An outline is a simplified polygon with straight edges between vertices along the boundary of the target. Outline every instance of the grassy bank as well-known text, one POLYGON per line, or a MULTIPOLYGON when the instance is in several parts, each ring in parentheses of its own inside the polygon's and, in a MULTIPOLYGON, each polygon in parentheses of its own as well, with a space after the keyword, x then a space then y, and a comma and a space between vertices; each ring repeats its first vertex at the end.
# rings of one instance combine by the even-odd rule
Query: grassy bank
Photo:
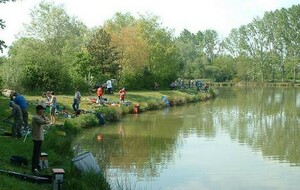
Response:
MULTIPOLYGON (((63 168, 65 171, 65 178, 64 189, 111 189, 105 180, 104 176, 87 174, 82 175, 75 169, 71 161, 74 156, 71 145, 73 140, 78 133, 89 127, 97 126, 98 122, 94 114, 83 114, 75 118, 69 118, 62 114, 57 114, 57 126, 51 126, 47 131, 44 143, 42 147, 42 152, 48 152, 49 168, 42 171, 43 175, 51 175, 52 168, 63 168)), ((212 98, 216 95, 212 90, 208 93, 198 93, 194 90, 187 90, 185 91, 178 91, 128 92, 126 96, 126 102, 131 105, 125 106, 119 106, 118 101, 119 99, 118 94, 109 95, 105 95, 108 101, 103 107, 95 103, 91 103, 91 99, 96 98, 96 96, 83 95, 80 107, 88 112, 101 112, 108 122, 114 122, 120 120, 123 115, 133 113, 136 105, 139 105, 139 112, 160 109, 167 106, 161 97, 166 96, 172 106, 176 106, 194 102, 201 101, 212 98)), ((33 144, 30 135, 24 142, 24 138, 17 139, 7 136, 0 136, 0 148, 1 154, 0 161, 1 165, 0 169, 14 171, 24 173, 31 174, 31 157, 33 144), (15 166, 10 164, 10 157, 13 155, 23 156, 29 160, 29 166, 15 166)), ((37 184, 24 181, 0 174, 0 189, 28 189, 33 190, 48 189, 52 189, 52 184, 37 184)), ((2 96, 0 98, 0 109, 3 111, 0 113, 1 133, 10 132, 11 126, 1 121, 11 113, 8 107, 9 98, 2 96)), ((67 114, 72 115, 71 106, 73 100, 73 96, 63 95, 57 95, 58 102, 60 106, 64 106, 67 114)), ((30 96, 24 95, 29 103, 29 119, 35 111, 35 106, 42 98, 39 96, 30 96)))

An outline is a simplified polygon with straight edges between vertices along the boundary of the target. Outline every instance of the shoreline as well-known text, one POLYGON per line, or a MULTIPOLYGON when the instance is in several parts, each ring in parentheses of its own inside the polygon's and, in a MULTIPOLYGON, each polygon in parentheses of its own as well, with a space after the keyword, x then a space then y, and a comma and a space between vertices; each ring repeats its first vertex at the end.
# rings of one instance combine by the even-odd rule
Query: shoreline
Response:
MULTIPOLYGON (((98 121, 94 114, 81 114, 83 115, 75 118, 63 118, 59 117, 57 120, 57 125, 50 127, 45 136, 45 140, 42 146, 42 152, 46 152, 49 156, 49 167, 40 173, 44 175, 51 175, 52 168, 62 168, 65 172, 65 178, 64 189, 89 189, 89 184, 96 184, 103 189, 111 189, 103 175, 80 174, 70 162, 74 155, 71 145, 74 139, 78 134, 83 132, 87 128, 98 126, 98 121)), ((152 110, 158 110, 166 107, 166 103, 160 98, 165 95, 170 102, 170 106, 180 106, 190 103, 203 101, 214 98, 217 94, 212 90, 207 93, 199 93, 190 89, 183 92, 178 90, 162 91, 128 92, 126 100, 132 103, 128 106, 114 107, 103 106, 99 107, 89 102, 89 95, 83 96, 84 100, 81 104, 82 109, 89 109, 103 113, 105 119, 111 122, 118 122, 124 115, 134 113, 134 109, 137 102, 140 106, 139 113, 152 110)), ((31 174, 30 169, 31 165, 25 166, 14 166, 9 163, 10 156, 15 155, 19 155, 27 158, 31 164, 32 145, 31 136, 27 136, 27 141, 23 142, 24 138, 18 139, 14 139, 10 137, 5 137, 1 136, 0 141, 2 145, 0 149, 3 153, 0 159, 4 162, 1 169, 31 174)), ((37 184, 19 180, 4 175, 0 175, 3 182, 0 187, 6 189, 16 188, 27 189, 51 189, 53 184, 37 184)), ((65 106, 67 110, 71 110, 71 104, 73 100, 73 96, 57 95, 58 101, 61 105, 65 106)), ((35 96, 25 96, 30 105, 30 120, 36 103, 39 97, 35 96)), ((10 110, 7 107, 8 98, 2 96, 0 105, 5 111, 2 116, 8 115, 10 110)), ((118 94, 106 96, 111 102, 118 101, 118 94)), ((9 126, 4 128, 9 131, 9 126)))

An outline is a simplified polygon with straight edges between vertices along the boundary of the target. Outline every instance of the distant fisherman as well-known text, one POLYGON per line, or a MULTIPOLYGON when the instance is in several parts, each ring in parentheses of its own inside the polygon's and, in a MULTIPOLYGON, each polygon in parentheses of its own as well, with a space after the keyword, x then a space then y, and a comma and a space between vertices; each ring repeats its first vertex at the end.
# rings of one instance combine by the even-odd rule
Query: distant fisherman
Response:
POLYGON ((79 88, 76 88, 73 102, 72 106, 74 111, 76 112, 79 108, 80 101, 81 99, 81 95, 79 90, 77 89, 79 88))

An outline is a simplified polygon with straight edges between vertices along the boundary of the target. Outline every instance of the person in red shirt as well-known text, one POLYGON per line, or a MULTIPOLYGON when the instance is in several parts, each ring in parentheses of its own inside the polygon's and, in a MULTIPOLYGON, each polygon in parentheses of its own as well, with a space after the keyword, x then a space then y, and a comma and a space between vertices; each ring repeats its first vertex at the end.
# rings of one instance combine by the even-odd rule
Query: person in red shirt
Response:
POLYGON ((126 92, 124 87, 119 91, 120 99, 120 103, 124 103, 126 92))
POLYGON ((99 86, 99 88, 97 90, 98 101, 100 105, 101 105, 103 101, 102 100, 103 91, 102 86, 99 86))

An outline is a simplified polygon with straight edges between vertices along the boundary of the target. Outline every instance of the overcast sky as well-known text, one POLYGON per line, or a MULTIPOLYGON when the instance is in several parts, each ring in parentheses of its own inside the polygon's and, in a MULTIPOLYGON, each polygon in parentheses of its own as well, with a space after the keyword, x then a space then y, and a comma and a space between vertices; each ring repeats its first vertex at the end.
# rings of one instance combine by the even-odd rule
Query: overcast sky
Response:
MULTIPOLYGON (((67 12, 71 16, 75 16, 89 27, 103 25, 104 21, 113 17, 116 12, 120 12, 124 13, 129 12, 136 17, 139 13, 143 14, 148 13, 159 16, 163 26, 176 30, 174 35, 178 35, 184 28, 194 33, 208 29, 215 29, 222 37, 226 37, 232 29, 251 22, 256 17, 262 18, 264 12, 283 8, 287 8, 300 3, 300 0, 118 0, 67 0, 51 0, 56 4, 62 4, 67 12)), ((5 40, 8 46, 15 40, 18 33, 23 30, 23 23, 29 23, 30 19, 29 12, 42 0, 16 0, 19 2, 12 2, 4 4, 0 3, 0 16, 6 23, 6 28, 0 31, 0 39, 5 40)))

